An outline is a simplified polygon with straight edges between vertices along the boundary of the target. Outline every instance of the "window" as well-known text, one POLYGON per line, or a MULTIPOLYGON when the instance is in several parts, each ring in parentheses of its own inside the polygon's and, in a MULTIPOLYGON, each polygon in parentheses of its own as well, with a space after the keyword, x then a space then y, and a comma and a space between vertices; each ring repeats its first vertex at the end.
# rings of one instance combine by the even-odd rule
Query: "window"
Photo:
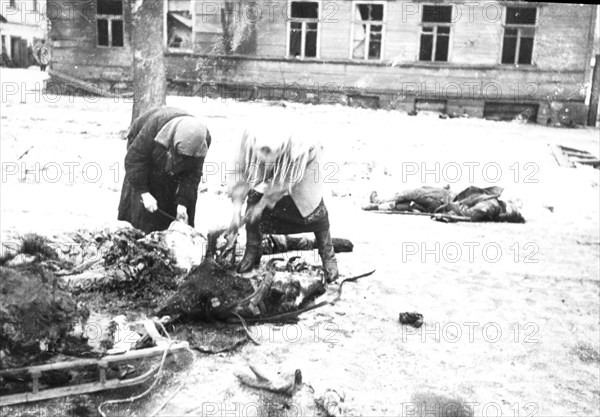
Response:
POLYGON ((123 6, 122 0, 97 0, 97 32, 98 46, 113 47, 124 47, 123 6))
POLYGON ((535 27, 537 19, 537 8, 513 7, 506 7, 506 15, 501 62, 503 64, 522 65, 531 65, 532 61, 535 27))
POLYGON ((384 26, 384 4, 362 3, 354 4, 353 17, 353 37, 351 59, 378 60, 382 58, 382 50, 384 26))
POLYGON ((187 51, 193 50, 194 43, 193 38, 194 33, 193 26, 192 1, 188 0, 168 0, 167 25, 167 47, 172 50, 187 51))
POLYGON ((448 61, 449 41, 450 37, 452 13, 452 6, 442 6, 424 5, 422 11, 422 27, 420 43, 419 61, 432 61, 443 62, 448 61))
POLYGON ((290 20, 288 24, 289 39, 288 56, 293 57, 318 57, 319 2, 306 1, 292 1, 290 4, 290 20))

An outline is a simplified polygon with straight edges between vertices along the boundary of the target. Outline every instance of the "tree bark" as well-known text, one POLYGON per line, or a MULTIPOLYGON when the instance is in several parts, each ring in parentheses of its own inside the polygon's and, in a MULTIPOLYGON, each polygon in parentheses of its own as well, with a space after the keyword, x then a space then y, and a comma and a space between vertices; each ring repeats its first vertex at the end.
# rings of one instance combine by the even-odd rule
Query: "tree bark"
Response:
POLYGON ((132 0, 133 33, 132 33, 134 100, 132 114, 132 121, 151 108, 166 104, 166 73, 164 61, 164 9, 164 2, 160 0, 132 0))
POLYGON ((597 121, 599 104, 600 98, 600 54, 595 55, 595 63, 593 71, 592 80, 590 102, 588 111, 587 126, 595 126, 597 121))

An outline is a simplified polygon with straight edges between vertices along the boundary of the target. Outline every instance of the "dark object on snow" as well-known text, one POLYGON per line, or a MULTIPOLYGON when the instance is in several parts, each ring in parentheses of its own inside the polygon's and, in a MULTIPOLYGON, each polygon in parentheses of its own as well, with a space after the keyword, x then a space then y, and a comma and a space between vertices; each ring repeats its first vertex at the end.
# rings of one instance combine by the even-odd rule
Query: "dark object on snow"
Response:
POLYGON ((173 321, 180 323, 201 321, 206 322, 235 319, 239 316, 250 319, 272 317, 302 309, 310 304, 319 296, 325 293, 325 285, 319 272, 313 267, 298 268, 293 257, 286 265, 284 270, 276 270, 275 265, 276 259, 269 261, 264 269, 258 271, 261 277, 246 278, 223 266, 207 256, 201 264, 190 272, 179 287, 176 293, 157 314, 160 317, 169 315, 173 321))
POLYGON ((506 202, 499 199, 504 189, 500 187, 491 187, 482 189, 474 186, 470 186, 457 195, 451 203, 444 207, 444 212, 470 218, 473 222, 484 222, 488 221, 493 222, 524 223, 525 221, 515 205, 510 202, 506 202))
MULTIPOLYGON (((264 235, 262 244, 263 254, 269 254, 284 253, 290 251, 311 250, 318 249, 315 237, 310 235, 303 236, 301 235, 296 236, 292 235, 282 235, 273 234, 269 235, 264 235)), ((353 252, 353 244, 349 239, 336 238, 332 238, 332 242, 335 253, 349 252, 353 252)))
POLYGON ((32 265, 24 268, 14 268, 0 267, 0 368, 9 368, 27 366, 43 362, 58 354, 70 352, 80 354, 86 351, 85 343, 80 344, 69 334, 78 320, 84 324, 89 315, 87 309, 80 307, 70 294, 57 288, 54 275, 40 265, 32 265))
POLYGON ((399 313, 399 320, 401 324, 403 324, 411 326, 415 328, 420 328, 423 324, 423 315, 419 313, 413 312, 411 313, 409 312, 399 313))
POLYGON ((190 226, 194 226, 194 221, 198 187, 202 174, 204 159, 211 142, 210 132, 204 127, 183 125, 194 119, 189 113, 175 108, 161 107, 153 109, 137 118, 132 124, 128 133, 127 154, 125 160, 125 168, 126 172, 118 212, 118 219, 126 221, 146 233, 167 229, 171 222, 170 218, 157 212, 152 213, 146 210, 141 200, 141 194, 148 192, 157 200, 158 207, 172 217, 177 216, 177 205, 186 206, 190 226))
POLYGON ((255 365, 249 364, 248 366, 237 370, 234 373, 241 383, 247 386, 259 389, 270 391, 288 396, 292 396, 302 384, 302 373, 300 369, 285 370, 285 371, 280 370, 278 371, 266 368, 262 368, 255 365))
POLYGON ((442 188, 425 186, 417 188, 403 191, 396 194, 391 198, 378 198, 377 192, 373 192, 370 197, 370 204, 362 208, 365 210, 379 210, 386 209, 394 211, 412 211, 429 213, 433 213, 453 199, 455 195, 447 188, 442 188))
POLYGON ((390 198, 384 199, 378 198, 377 193, 373 192, 370 198, 370 203, 364 206, 362 210, 375 211, 383 211, 422 214, 421 213, 436 214, 435 220, 486 222, 525 223, 524 219, 514 204, 500 199, 504 188, 498 187, 481 188, 470 186, 458 194, 451 193, 450 188, 422 187, 405 191, 397 194, 390 198))
POLYGON ((229 317, 229 308, 252 294, 254 289, 250 280, 242 277, 222 266, 210 258, 205 258, 199 266, 191 270, 179 287, 176 294, 168 301, 166 306, 157 313, 158 317, 168 315, 180 322, 199 321, 212 321, 229 317))

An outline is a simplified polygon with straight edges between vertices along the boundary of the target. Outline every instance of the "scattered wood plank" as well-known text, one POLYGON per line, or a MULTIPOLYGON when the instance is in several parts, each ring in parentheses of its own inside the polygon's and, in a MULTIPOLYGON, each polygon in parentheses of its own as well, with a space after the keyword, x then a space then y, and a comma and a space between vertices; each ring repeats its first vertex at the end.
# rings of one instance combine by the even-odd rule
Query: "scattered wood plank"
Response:
POLYGON ((55 70, 50 70, 50 76, 61 81, 71 85, 77 88, 97 96, 111 98, 130 98, 133 96, 133 92, 129 92, 120 94, 118 93, 109 91, 95 86, 85 81, 55 70))
POLYGON ((549 145, 552 153, 555 158, 556 161, 559 166, 562 167, 574 168, 576 166, 574 164, 565 154, 562 147, 559 145, 549 145))

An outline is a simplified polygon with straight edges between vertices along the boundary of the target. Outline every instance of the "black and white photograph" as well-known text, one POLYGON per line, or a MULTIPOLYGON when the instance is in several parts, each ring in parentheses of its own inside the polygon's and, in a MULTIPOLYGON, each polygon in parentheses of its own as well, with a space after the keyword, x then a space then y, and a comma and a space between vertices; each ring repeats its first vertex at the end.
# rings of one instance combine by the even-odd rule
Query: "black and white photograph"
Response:
POLYGON ((0 417, 600 417, 600 4, 497 0, 0 0, 0 417))

